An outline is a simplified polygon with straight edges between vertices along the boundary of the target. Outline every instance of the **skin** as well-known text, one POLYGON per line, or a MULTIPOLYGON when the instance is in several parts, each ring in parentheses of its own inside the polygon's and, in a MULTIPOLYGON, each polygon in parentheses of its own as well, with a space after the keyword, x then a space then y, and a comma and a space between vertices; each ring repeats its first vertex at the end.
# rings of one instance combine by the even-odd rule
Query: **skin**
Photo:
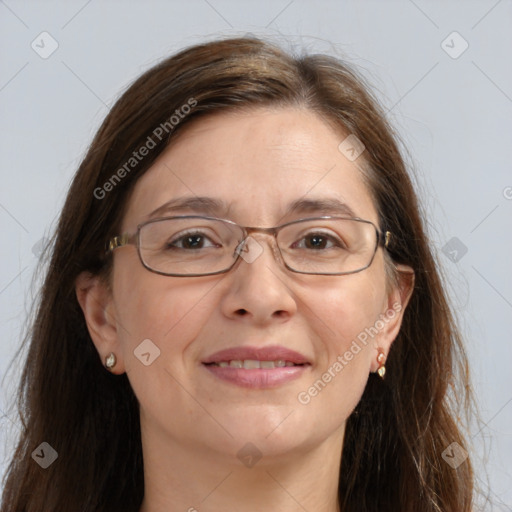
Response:
MULTIPOLYGON (((290 273, 274 255, 272 237, 257 233, 252 236, 265 250, 252 264, 242 260, 227 274, 203 277, 171 277, 154 274, 143 267, 133 245, 115 250, 111 292, 96 277, 82 274, 77 282, 77 295, 101 361, 112 351, 118 356, 114 374, 126 372, 139 401, 145 472, 145 496, 141 512, 179 511, 278 510, 283 512, 302 510, 337 512, 337 486, 346 420, 360 399, 370 373, 378 368, 378 350, 386 355, 398 332, 412 286, 411 273, 394 287, 386 287, 384 251, 379 248, 370 267, 356 274, 332 277, 290 273), (200 362, 218 350, 242 345, 281 345, 304 354, 313 364, 300 378, 270 390, 245 389, 215 378, 200 362), (401 307, 336 376, 306 405, 298 402, 298 394, 306 390, 349 348, 356 336, 397 306, 401 307), (147 337, 160 349, 160 356, 146 367, 134 355, 135 348, 147 337), (263 457, 250 469, 237 458, 237 452, 249 442, 256 446, 263 457)), ((346 135, 336 131, 313 112, 290 108, 274 110, 259 109, 244 113, 215 114, 187 127, 136 185, 123 221, 122 232, 133 233, 151 211, 173 198, 186 195, 208 196, 222 199, 231 205, 227 217, 241 225, 267 227, 316 214, 283 216, 288 204, 300 198, 336 198, 348 204, 358 216, 378 224, 378 214, 358 169, 363 157, 351 163, 337 148, 346 135)), ((191 211, 179 211, 168 215, 187 215, 191 211)))

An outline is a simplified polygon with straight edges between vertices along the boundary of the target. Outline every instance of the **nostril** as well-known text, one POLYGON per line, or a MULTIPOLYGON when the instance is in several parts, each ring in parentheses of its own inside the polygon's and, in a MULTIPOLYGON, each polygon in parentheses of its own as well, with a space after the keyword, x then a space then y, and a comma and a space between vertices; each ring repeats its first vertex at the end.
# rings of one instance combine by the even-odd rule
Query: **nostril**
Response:
POLYGON ((240 309, 236 311, 237 314, 241 316, 243 316, 247 314, 248 313, 247 310, 243 309, 240 309))

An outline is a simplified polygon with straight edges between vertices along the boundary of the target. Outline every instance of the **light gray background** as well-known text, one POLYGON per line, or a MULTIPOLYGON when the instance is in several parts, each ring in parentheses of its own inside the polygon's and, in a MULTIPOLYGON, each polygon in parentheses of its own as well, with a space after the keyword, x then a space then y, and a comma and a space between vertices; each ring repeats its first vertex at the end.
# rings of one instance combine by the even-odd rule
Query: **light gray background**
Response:
MULTIPOLYGON (((136 76, 160 59, 181 48, 216 36, 248 33, 268 35, 277 42, 346 58, 368 77, 404 139, 427 216, 432 243, 445 270, 454 307, 466 337, 483 424, 472 432, 475 448, 482 457, 481 437, 485 438, 492 510, 511 510, 512 498, 512 343, 511 228, 512 200, 512 138, 511 1, 325 1, 277 0, 273 1, 195 0, 187 2, 95 1, 43 2, 0 0, 0 125, 1 179, 0 200, 1 258, 0 279, 0 378, 11 366, 35 286, 30 287, 37 260, 37 244, 53 228, 71 178, 94 133, 115 98, 136 76), (41 44, 41 32, 48 31, 60 46, 45 60, 31 48, 32 41, 49 50, 49 39, 41 44), (441 251, 454 236, 468 249, 466 254, 441 251), (470 46, 457 58, 453 58, 465 45, 452 31, 457 31, 470 46)), ((9 407, 15 371, 4 380, 0 395, 1 427, 0 474, 4 472, 16 429, 16 415, 9 407)), ((486 480, 485 472, 479 469, 479 479, 486 480)))

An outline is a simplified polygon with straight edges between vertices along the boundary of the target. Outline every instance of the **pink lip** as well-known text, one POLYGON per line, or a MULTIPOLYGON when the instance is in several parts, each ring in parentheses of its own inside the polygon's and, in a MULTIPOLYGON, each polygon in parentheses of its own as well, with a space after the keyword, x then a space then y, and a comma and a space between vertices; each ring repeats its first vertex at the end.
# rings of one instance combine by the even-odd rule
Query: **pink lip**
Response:
POLYGON ((298 352, 279 346, 257 347, 249 347, 236 347, 219 351, 211 355, 203 361, 204 364, 235 360, 251 360, 270 361, 283 360, 292 362, 296 364, 304 364, 309 363, 308 359, 298 352))
POLYGON ((286 367, 269 369, 242 369, 226 367, 206 366, 204 367, 219 379, 232 383, 241 387, 257 389, 265 389, 277 387, 283 384, 299 377, 306 371, 309 366, 286 367))
POLYGON ((262 389, 274 388, 300 377, 311 365, 305 356, 297 352, 278 346, 270 346, 261 348, 249 347, 237 347, 216 352, 203 361, 203 366, 217 378, 245 388, 262 389), (208 363, 214 363, 233 360, 251 360, 270 361, 285 360, 301 366, 268 368, 248 369, 216 366, 208 363))

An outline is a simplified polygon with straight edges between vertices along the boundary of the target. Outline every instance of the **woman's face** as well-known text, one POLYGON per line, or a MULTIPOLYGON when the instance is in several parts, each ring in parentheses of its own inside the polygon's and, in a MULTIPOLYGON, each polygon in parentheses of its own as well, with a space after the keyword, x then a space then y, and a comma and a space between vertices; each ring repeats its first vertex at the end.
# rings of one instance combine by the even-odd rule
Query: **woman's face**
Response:
MULTIPOLYGON (((115 250, 110 309, 116 330, 117 374, 125 370, 140 404, 143 437, 155 436, 168 445, 179 444, 199 453, 233 458, 247 443, 253 443, 264 457, 282 455, 324 444, 340 448, 343 438, 344 424, 361 397, 370 371, 375 371, 378 346, 386 353, 399 325, 399 295, 386 289, 383 249, 379 248, 369 269, 346 276, 324 276, 297 274, 287 270, 274 254, 274 237, 256 232, 252 237, 264 251, 242 260, 228 273, 201 277, 172 277, 159 275, 144 268, 133 245, 115 250), (298 353, 307 364, 292 368, 227 369, 204 364, 213 359, 244 359, 275 360, 294 359, 287 351, 298 353), (253 377, 257 371, 266 372, 268 378, 253 377), (216 357, 218 352, 232 349, 239 350, 216 357)), ((314 113, 292 108, 276 110, 261 109, 246 113, 213 115, 188 126, 136 185, 122 225, 122 232, 133 233, 156 209, 173 199, 207 197, 227 204, 227 212, 185 208, 158 212, 157 217, 195 214, 224 217, 243 226, 271 227, 301 218, 328 215, 346 215, 346 211, 316 209, 288 212, 289 206, 296 201, 335 200, 351 208, 356 216, 378 225, 378 214, 358 168, 362 158, 352 161, 337 148, 348 134, 337 133, 314 113)))

